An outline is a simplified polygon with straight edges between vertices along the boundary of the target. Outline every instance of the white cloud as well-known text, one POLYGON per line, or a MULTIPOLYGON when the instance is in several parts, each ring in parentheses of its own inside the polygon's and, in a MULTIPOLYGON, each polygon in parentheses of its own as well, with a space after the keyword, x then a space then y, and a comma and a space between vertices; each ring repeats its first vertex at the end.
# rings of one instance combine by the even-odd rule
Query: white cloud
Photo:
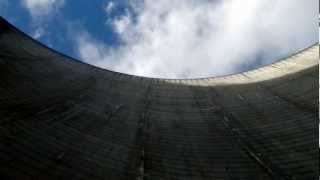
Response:
POLYGON ((41 28, 43 27, 39 27, 36 29, 35 30, 31 36, 35 39, 38 39, 45 35, 45 29, 41 28))
POLYGON ((59 8, 63 6, 64 2, 64 0, 22 0, 24 6, 29 12, 33 17, 46 16, 47 16, 59 9, 59 8))
POLYGON ((55 15, 64 4, 64 0, 22 0, 23 5, 27 10, 31 16, 32 18, 32 27, 33 25, 34 32, 32 32, 32 36, 37 39, 41 38, 45 35, 47 30, 46 25, 47 27, 47 22, 55 15))
POLYGON ((115 7, 115 3, 113 1, 109 1, 104 8, 105 11, 108 15, 112 13, 115 7))
POLYGON ((245 1, 239 0, 220 1, 208 0, 163 0, 159 1, 147 0, 130 0, 130 11, 119 17, 115 17, 110 23, 122 42, 120 47, 115 48, 106 46, 101 42, 92 38, 89 34, 77 36, 77 48, 79 55, 84 61, 101 67, 131 74, 156 77, 179 78, 202 77, 210 75, 218 75, 240 71, 242 66, 256 63, 257 54, 264 58, 262 63, 269 63, 277 58, 296 51, 314 43, 318 40, 317 26, 318 6, 314 0, 249 0, 245 1))
POLYGON ((112 23, 115 33, 116 32, 121 35, 122 34, 124 33, 129 26, 130 24, 131 26, 131 18, 129 14, 128 16, 124 16, 120 18, 116 19, 113 20, 112 23))

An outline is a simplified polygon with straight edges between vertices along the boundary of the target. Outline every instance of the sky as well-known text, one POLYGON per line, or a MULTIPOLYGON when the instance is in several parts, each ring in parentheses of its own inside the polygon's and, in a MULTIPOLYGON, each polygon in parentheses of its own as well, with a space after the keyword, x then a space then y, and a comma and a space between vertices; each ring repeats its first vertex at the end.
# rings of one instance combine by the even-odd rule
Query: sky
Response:
POLYGON ((319 5, 317 0, 199 0, 89 0, 0 0, 0 15, 29 35, 50 47, 58 51, 87 63, 103 68, 125 73, 143 76, 162 78, 197 78, 230 74, 244 71, 268 64, 294 53, 318 42, 318 9, 319 5))

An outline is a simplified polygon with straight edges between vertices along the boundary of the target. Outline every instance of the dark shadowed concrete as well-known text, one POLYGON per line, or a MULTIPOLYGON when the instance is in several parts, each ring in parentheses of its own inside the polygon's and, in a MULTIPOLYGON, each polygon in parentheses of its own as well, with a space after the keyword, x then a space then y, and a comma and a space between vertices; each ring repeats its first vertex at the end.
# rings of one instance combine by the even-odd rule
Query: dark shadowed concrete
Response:
POLYGON ((318 46, 316 45, 294 55, 262 68, 234 75, 200 79, 178 80, 156 79, 133 76, 100 69, 74 60, 49 49, 28 37, 2 19, 0 23, 0 176, 4 179, 148 179, 156 180, 161 179, 234 179, 239 180, 292 179, 318 179, 318 46))

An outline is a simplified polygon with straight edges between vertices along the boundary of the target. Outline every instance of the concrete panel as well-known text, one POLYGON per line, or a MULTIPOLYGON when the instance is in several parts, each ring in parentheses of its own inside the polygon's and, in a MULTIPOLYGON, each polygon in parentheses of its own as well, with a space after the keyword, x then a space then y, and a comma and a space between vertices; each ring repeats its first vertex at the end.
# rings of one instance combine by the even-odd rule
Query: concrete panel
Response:
POLYGON ((229 76, 178 80, 146 78, 113 72, 82 63, 48 48, 35 41, 18 30, 0 17, 0 173, 1 179, 197 179, 318 179, 318 73, 318 61, 319 47, 315 45, 289 57, 267 66, 246 72, 229 76))

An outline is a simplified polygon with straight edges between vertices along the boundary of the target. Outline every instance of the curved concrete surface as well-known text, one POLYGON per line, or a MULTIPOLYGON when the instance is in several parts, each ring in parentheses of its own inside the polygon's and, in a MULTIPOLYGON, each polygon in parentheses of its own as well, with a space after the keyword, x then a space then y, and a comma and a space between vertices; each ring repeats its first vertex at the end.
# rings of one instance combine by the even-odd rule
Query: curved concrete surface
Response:
POLYGON ((101 69, 79 62, 45 47, 19 31, 2 18, 0 24, 0 174, 3 179, 164 179, 254 179, 318 179, 318 44, 287 58, 258 69, 234 75, 201 79, 175 80, 147 78, 128 75, 101 69))

